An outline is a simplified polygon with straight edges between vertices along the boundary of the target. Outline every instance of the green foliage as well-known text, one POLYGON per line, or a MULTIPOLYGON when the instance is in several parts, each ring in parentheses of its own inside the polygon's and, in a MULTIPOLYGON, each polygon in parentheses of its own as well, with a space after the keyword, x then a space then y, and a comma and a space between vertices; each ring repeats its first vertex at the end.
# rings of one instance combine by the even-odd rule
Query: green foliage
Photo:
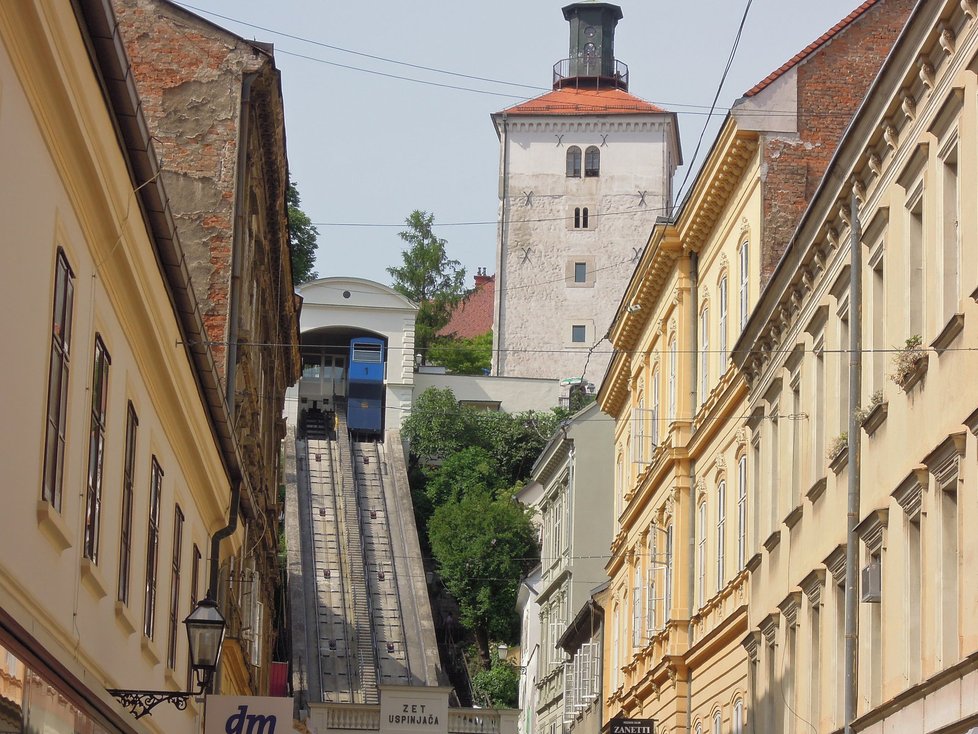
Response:
POLYGON ((417 303, 419 308, 416 318, 415 345, 423 363, 427 362, 428 350, 435 338, 436 332, 448 323, 453 309, 464 294, 464 281, 465 271, 457 260, 448 259, 446 252, 446 240, 436 237, 432 230, 434 215, 416 209, 406 220, 407 228, 398 235, 409 247, 402 252, 403 265, 399 267, 388 267, 387 271, 393 278, 392 287, 398 292, 417 303))
POLYGON ((504 485, 510 486, 526 478, 540 452, 558 426, 558 415, 554 411, 543 413, 532 411, 516 414, 488 411, 477 411, 459 405, 451 389, 430 388, 419 397, 402 429, 402 434, 410 441, 412 454, 423 463, 443 460, 466 447, 477 446, 485 449, 496 462, 504 485))
POLYGON ((472 375, 483 375, 490 369, 491 361, 493 336, 491 330, 483 334, 472 338, 442 337, 436 338, 431 345, 428 352, 428 362, 445 367, 447 371, 453 374, 472 375))
POLYGON ((470 445, 478 445, 477 413, 459 405, 451 389, 429 388, 416 400, 411 413, 402 427, 402 434, 410 441, 411 451, 422 463, 440 460, 470 445))
POLYGON ((502 492, 495 498, 487 491, 475 491, 454 502, 449 502, 436 508, 429 522, 429 534, 432 551, 445 586, 459 603, 461 623, 476 632, 484 659, 488 660, 487 638, 508 639, 517 620, 515 604, 520 580, 539 559, 535 530, 531 522, 531 511, 514 500, 511 492, 502 492))
POLYGON ((500 472, 496 460, 481 446, 471 446, 449 455, 440 466, 426 469, 428 480, 425 486, 425 493, 433 508, 449 502, 457 502, 463 497, 476 492, 487 492, 494 497, 508 485, 500 472))
POLYGON ((300 198, 295 182, 290 181, 286 195, 291 251, 293 286, 318 278, 318 274, 314 269, 315 262, 318 245, 318 231, 309 218, 300 208, 300 198))
POLYGON ((520 677, 518 667, 506 661, 495 658, 489 670, 483 670, 472 677, 472 688, 477 703, 486 703, 495 708, 518 708, 519 681, 520 677))

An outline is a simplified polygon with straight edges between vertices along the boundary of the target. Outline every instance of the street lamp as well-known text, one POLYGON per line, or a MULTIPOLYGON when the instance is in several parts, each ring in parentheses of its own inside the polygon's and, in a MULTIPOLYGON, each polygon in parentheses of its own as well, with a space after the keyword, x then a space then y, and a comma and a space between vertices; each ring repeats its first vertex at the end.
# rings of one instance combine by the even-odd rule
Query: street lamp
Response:
POLYGON ((117 699, 138 719, 150 714, 159 703, 170 702, 179 710, 185 710, 190 697, 209 692, 215 671, 219 663, 226 627, 226 623, 214 600, 209 596, 200 602, 184 621, 187 628, 191 666, 199 689, 195 691, 160 691, 117 689, 107 689, 108 693, 117 699))

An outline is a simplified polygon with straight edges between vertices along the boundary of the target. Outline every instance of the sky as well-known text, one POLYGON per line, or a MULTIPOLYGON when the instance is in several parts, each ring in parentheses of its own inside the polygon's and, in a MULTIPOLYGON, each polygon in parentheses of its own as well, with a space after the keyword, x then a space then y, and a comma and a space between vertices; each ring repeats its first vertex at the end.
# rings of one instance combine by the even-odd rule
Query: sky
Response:
MULTIPOLYGON (((553 63, 568 56, 569 27, 560 10, 565 3, 551 0, 433 1, 358 0, 354 3, 314 0, 179 0, 178 4, 246 38, 273 43, 283 83, 289 168, 301 196, 301 206, 319 229, 318 276, 356 276, 390 284, 386 267, 400 264, 403 242, 398 236, 406 217, 415 209, 434 213, 438 236, 446 238, 448 255, 466 267, 468 285, 479 267, 494 270, 498 197, 499 144, 489 114, 550 90, 553 63), (454 76, 418 67, 454 72, 454 76)), ((715 117, 708 115, 748 0, 619 0, 624 14, 615 35, 615 56, 629 66, 630 93, 677 113, 685 165, 677 170, 676 189, 692 161, 693 175, 708 151, 728 107, 745 92, 851 12, 862 0, 752 0, 737 52, 720 94, 715 117), (699 154, 693 159, 694 148, 709 119, 699 154)))

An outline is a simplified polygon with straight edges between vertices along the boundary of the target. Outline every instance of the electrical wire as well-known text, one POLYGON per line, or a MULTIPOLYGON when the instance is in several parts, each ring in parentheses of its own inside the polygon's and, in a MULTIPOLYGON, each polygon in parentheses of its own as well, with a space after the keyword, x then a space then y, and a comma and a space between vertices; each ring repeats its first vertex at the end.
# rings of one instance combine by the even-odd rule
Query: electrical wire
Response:
POLYGON ((692 157, 689 163, 681 185, 677 189, 676 201, 682 202, 682 193, 693 169, 705 135, 729 71, 736 55, 749 12, 753 0, 747 0, 742 18, 739 26, 729 55, 706 120, 701 131, 692 157))

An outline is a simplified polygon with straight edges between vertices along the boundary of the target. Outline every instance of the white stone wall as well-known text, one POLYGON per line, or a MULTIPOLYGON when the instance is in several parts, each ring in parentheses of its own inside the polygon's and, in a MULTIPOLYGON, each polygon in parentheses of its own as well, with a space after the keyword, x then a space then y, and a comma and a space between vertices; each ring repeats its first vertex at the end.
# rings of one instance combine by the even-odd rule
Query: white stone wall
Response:
MULTIPOLYGON (((496 121, 501 137, 500 227, 497 260, 494 374, 509 376, 564 378, 583 374, 589 348, 604 336, 632 273, 637 252, 641 251, 657 217, 670 214, 672 174, 679 156, 673 117, 669 113, 591 117, 523 117, 496 121), (601 153, 599 177, 570 179, 565 175, 567 150, 571 146, 597 146, 601 153), (588 207, 588 229, 574 227, 574 209, 588 207), (587 282, 574 283, 574 262, 586 262, 587 282), (585 342, 572 342, 572 325, 585 325, 585 342)), ((610 347, 603 341, 589 358, 585 378, 599 384, 610 357, 610 347)))

